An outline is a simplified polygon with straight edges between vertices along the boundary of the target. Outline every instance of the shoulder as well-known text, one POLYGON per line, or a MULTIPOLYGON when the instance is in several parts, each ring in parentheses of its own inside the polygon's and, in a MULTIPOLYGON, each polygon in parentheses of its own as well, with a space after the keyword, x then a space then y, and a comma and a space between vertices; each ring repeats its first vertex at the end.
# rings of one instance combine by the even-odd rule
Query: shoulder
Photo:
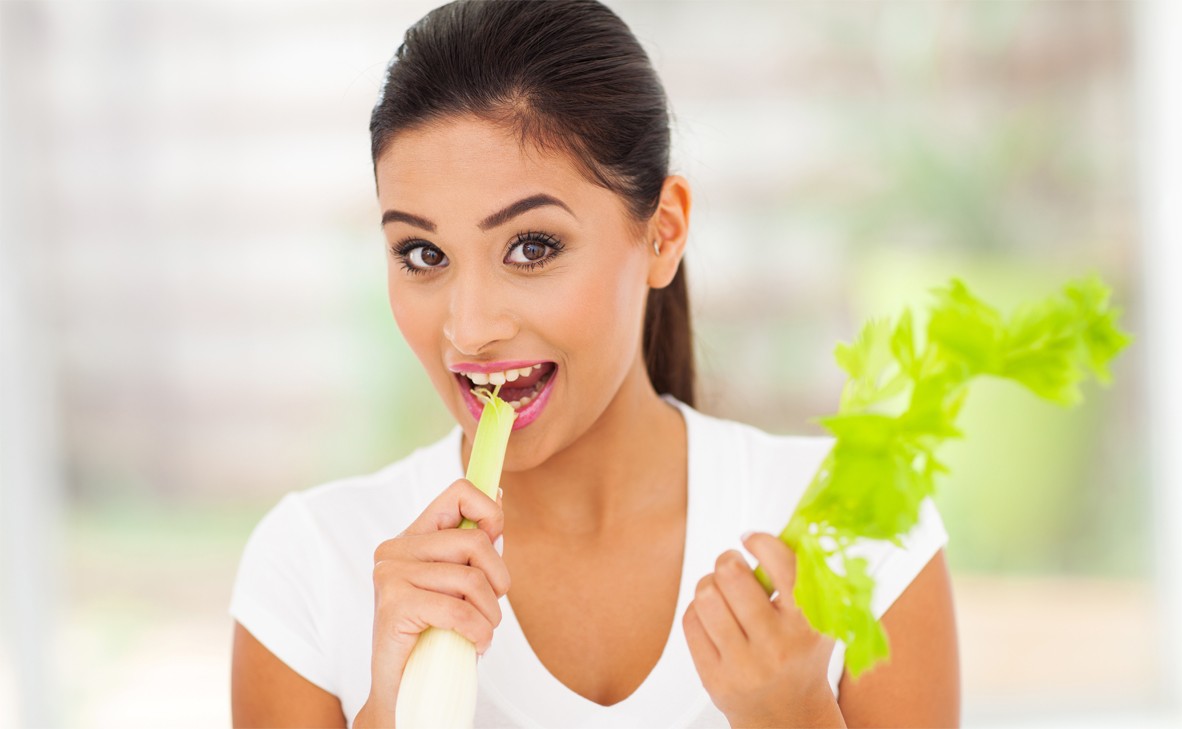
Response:
POLYGON ((459 429, 455 428, 440 440, 417 449, 410 454, 373 472, 336 479, 305 489, 288 492, 264 514, 252 532, 248 544, 248 551, 270 548, 285 550, 297 549, 307 553, 316 545, 342 548, 349 552, 371 550, 381 541, 396 535, 410 523, 443 488, 462 475, 459 452, 459 429))
POLYGON ((463 475, 460 459, 460 429, 456 426, 445 436, 374 472, 336 479, 289 495, 293 499, 300 501, 314 522, 321 526, 329 526, 340 520, 365 523, 376 522, 388 531, 391 524, 407 517, 413 518, 450 483, 463 475))
MULTIPOLYGON (((742 499, 745 522, 754 530, 778 533, 787 522, 800 499, 837 441, 832 435, 781 435, 769 433, 748 424, 704 414, 682 403, 673 401, 682 411, 687 422, 691 459, 698 459, 701 470, 712 481, 726 485, 716 490, 718 499, 742 499)), ((918 521, 913 529, 897 542, 863 540, 853 546, 851 556, 865 557, 870 574, 877 579, 873 607, 876 616, 882 616, 919 572, 948 541, 948 534, 934 502, 929 498, 921 502, 918 521)))

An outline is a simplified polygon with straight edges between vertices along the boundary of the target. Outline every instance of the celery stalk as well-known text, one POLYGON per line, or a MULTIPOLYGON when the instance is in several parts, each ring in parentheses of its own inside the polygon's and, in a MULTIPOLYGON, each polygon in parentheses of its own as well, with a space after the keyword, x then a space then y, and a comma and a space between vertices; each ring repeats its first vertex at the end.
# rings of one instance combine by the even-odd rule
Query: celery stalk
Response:
MULTIPOLYGON (((465 477, 491 499, 496 499, 508 441, 517 412, 506 402, 499 397, 500 385, 496 385, 491 395, 484 389, 477 389, 473 391, 485 404, 478 424, 465 477)), ((474 528, 477 524, 465 518, 459 528, 474 528)))
MULTIPOLYGON (((421 633, 405 667, 397 698, 395 722, 399 729, 468 729, 473 726, 477 685, 475 645, 454 631, 429 627, 421 633)), ((485 404, 474 439, 465 477, 490 498, 496 499, 507 444, 516 415, 512 407, 499 397, 499 385, 491 394, 485 389, 472 390, 485 404)), ((475 523, 465 517, 459 528, 468 529, 477 527, 475 523)))
MULTIPOLYGON (((936 475, 949 470, 935 455, 944 440, 963 437, 954 422, 974 377, 985 375, 1011 380, 1045 400, 1069 406, 1083 399, 1078 386, 1089 372, 1103 385, 1111 381, 1107 365, 1132 339, 1116 326, 1120 310, 1108 307, 1109 290, 1095 275, 1067 284, 1060 295, 1022 306, 1007 320, 958 280, 932 292, 937 296, 921 347, 915 339, 910 311, 905 310, 895 324, 885 318, 867 322, 854 344, 838 344, 834 355, 848 375, 837 414, 817 420, 837 437, 779 538, 796 552, 797 569, 793 597, 814 629, 846 643, 846 666, 855 677, 889 655, 887 636, 869 608, 874 582, 864 559, 848 555, 847 548, 862 539, 898 541, 915 526, 922 501, 934 493, 936 475)), ((774 588, 761 567, 755 576, 769 593, 774 588)))

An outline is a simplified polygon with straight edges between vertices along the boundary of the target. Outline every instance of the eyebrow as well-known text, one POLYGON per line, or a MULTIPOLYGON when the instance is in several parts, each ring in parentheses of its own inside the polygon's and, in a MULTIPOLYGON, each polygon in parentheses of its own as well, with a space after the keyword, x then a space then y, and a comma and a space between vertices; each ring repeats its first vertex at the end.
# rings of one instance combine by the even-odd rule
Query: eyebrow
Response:
MULTIPOLYGON (((544 193, 540 193, 522 199, 487 217, 478 224, 479 230, 486 231, 501 225, 513 218, 535 208, 552 205, 560 207, 577 219, 572 210, 559 199, 544 193)), ((431 232, 437 231, 435 223, 423 217, 396 210, 388 210, 383 213, 382 220, 382 227, 391 222, 404 222, 431 232)))

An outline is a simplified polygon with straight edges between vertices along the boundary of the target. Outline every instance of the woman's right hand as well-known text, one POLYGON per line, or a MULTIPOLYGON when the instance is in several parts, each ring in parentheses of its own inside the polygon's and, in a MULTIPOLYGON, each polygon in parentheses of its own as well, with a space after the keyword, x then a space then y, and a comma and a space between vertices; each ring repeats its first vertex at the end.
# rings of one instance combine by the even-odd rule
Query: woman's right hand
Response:
POLYGON ((498 599, 509 591, 509 576, 504 561, 493 545, 503 531, 504 518, 499 499, 495 503, 466 479, 458 479, 436 498, 402 534, 381 543, 375 551, 373 573, 375 602, 371 667, 371 686, 368 700, 355 719, 355 726, 393 726, 398 687, 408 659, 420 633, 429 626, 454 630, 474 643, 479 654, 491 644, 493 628, 502 620, 498 599), (478 528, 462 530, 458 528, 464 517, 476 522, 478 528))

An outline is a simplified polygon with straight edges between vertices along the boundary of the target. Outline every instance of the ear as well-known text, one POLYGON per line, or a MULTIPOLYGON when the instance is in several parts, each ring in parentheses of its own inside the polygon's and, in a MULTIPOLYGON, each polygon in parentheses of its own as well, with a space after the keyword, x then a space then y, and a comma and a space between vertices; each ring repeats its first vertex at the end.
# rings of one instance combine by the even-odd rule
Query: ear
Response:
POLYGON ((651 258, 648 280, 648 285, 655 289, 664 288, 672 282, 684 253, 688 235, 689 217, 692 199, 688 180, 678 175, 669 175, 663 183, 658 208, 649 224, 648 254, 651 258), (660 250, 658 255, 653 249, 653 240, 659 244, 660 250))

